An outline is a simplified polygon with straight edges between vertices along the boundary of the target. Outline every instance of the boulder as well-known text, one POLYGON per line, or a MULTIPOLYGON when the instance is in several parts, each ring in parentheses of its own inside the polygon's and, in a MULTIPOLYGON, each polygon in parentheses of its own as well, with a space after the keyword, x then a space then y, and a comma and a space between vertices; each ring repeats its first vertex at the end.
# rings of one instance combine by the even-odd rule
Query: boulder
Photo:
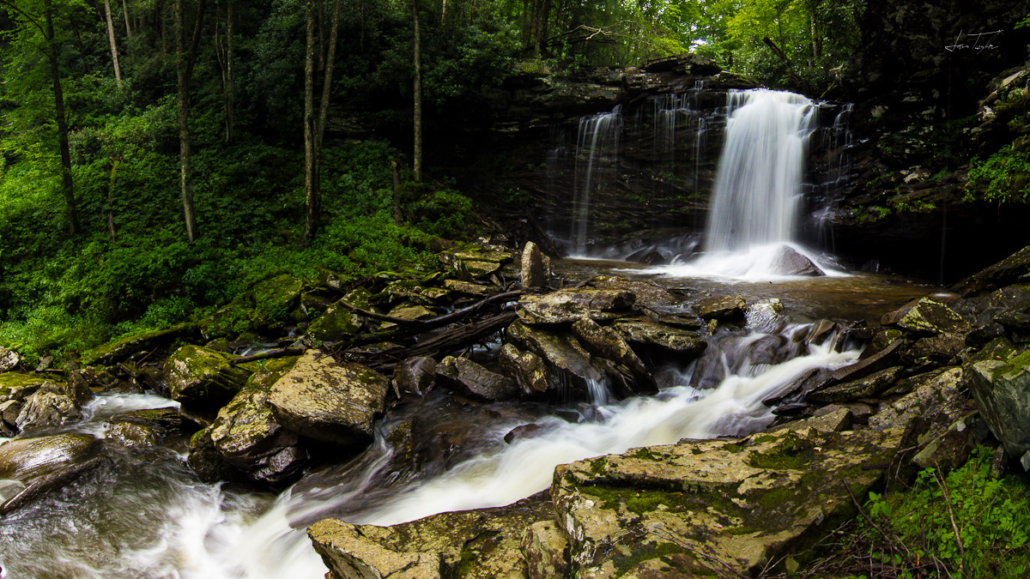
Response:
POLYGON ((242 475, 227 461, 215 445, 210 436, 212 428, 210 426, 197 432, 190 438, 188 446, 189 450, 187 461, 188 466, 195 472, 200 480, 207 483, 212 483, 220 481, 229 481, 234 482, 243 479, 242 475))
POLYGON ((427 357, 414 357, 403 361, 395 367, 393 377, 393 385, 399 395, 405 395, 425 396, 434 385, 436 369, 436 361, 427 357))
POLYGON ((521 258, 521 281, 523 288, 542 288, 547 287, 550 277, 550 259, 546 257, 536 244, 531 241, 526 243, 521 258))
POLYGON ((536 325, 550 325, 571 323, 581 319, 610 320, 623 316, 635 302, 635 294, 625 290, 614 290, 587 288, 568 288, 540 296, 534 295, 523 296, 519 302, 518 315, 523 322, 536 325))
POLYGON ((325 312, 308 327, 307 335, 317 340, 325 342, 337 342, 353 336, 361 331, 361 318, 338 302, 327 308, 325 312))
POLYGON ((521 550, 526 562, 526 571, 528 579, 549 579, 566 576, 568 569, 568 539, 556 521, 550 520, 543 520, 531 524, 526 530, 523 540, 521 550))
POLYGON ((794 430, 802 430, 811 428, 821 432, 828 433, 839 432, 851 429, 854 423, 854 417, 850 409, 842 407, 837 407, 832 411, 784 424, 771 429, 769 431, 794 430))
POLYGON ((0 373, 0 401, 14 400, 23 402, 44 384, 51 380, 45 375, 39 374, 24 374, 12 372, 0 373))
POLYGON ((479 400, 490 401, 498 401, 509 400, 518 396, 519 388, 516 382, 504 376, 490 371, 478 364, 465 358, 447 356, 436 367, 436 373, 437 381, 462 395, 479 400))
POLYGON ((920 469, 939 468, 946 473, 964 464, 974 448, 976 442, 965 418, 953 424, 941 435, 931 440, 911 459, 920 469))
POLYGON ((670 353, 678 355, 680 360, 686 361, 685 357, 698 357, 706 350, 708 344, 697 332, 663 324, 640 320, 618 321, 613 327, 630 343, 645 346, 653 346, 670 353))
MULTIPOLYGON (((589 392, 591 383, 598 383, 604 380, 604 374, 592 365, 589 354, 574 336, 530 326, 521 322, 515 322, 508 327, 506 334, 507 341, 522 350, 531 352, 540 358, 557 379, 557 383, 571 386, 582 394, 589 392)), ((536 390, 543 383, 535 380, 536 390)), ((549 384, 551 379, 549 374, 547 379, 549 384)))
POLYGON ((625 278, 605 275, 607 276, 598 276, 589 281, 589 286, 598 289, 628 291, 634 295, 634 305, 642 305, 651 308, 662 308, 673 306, 678 311, 678 304, 680 300, 675 297, 664 287, 654 282, 639 280, 630 280, 625 278))
POLYGON ((303 282, 287 273, 259 282, 249 292, 258 311, 266 318, 278 318, 298 305, 303 288, 303 282))
POLYGON ((994 435, 1002 444, 1010 457, 1019 457, 1030 450, 1030 350, 1006 358, 978 361, 971 364, 970 373, 972 378, 970 385, 977 407, 994 435))
POLYGON ((484 297, 492 295, 497 292, 493 288, 486 285, 461 281, 452 279, 447 279, 443 282, 447 289, 457 293, 473 296, 484 297))
POLYGON ((4 516, 51 490, 60 488, 85 473, 100 465, 105 460, 100 455, 101 441, 89 435, 77 433, 68 433, 50 436, 31 438, 20 438, 0 445, 0 480, 9 479, 17 481, 16 492, 0 498, 0 516, 4 516))
POLYGON ((7 437, 13 437, 18 433, 17 418, 23 406, 22 402, 15 400, 8 400, 0 404, 0 436, 7 437))
POLYGON ((16 352, 0 346, 0 373, 10 371, 16 368, 21 361, 21 356, 16 352))
MULTIPOLYGON (((330 569, 330 579, 367 579, 378 577, 437 579, 456 577, 471 579, 513 579, 527 577, 526 558, 521 550, 527 530, 535 523, 553 519, 552 504, 539 500, 527 499, 506 507, 440 514, 414 521, 388 527, 349 524, 335 519, 321 520, 310 526, 308 532, 316 550, 330 569)), ((537 559, 554 560, 553 552, 546 555, 539 552, 557 545, 557 541, 551 540, 537 544, 537 559)))
POLYGON ((974 406, 965 390, 965 371, 959 367, 951 367, 943 371, 931 373, 932 378, 927 380, 914 380, 918 385, 913 391, 888 405, 882 406, 877 413, 869 418, 869 429, 881 431, 888 429, 915 427, 912 433, 917 436, 920 443, 940 435, 950 426, 972 411, 974 406))
POLYGON ((175 351, 165 362, 164 370, 170 392, 171 398, 184 404, 208 406, 213 410, 230 401, 243 386, 251 374, 246 368, 230 364, 232 357, 226 354, 194 345, 186 345, 175 351))
POLYGON ((307 452, 299 447, 299 438, 297 434, 282 427, 276 419, 268 402, 269 390, 260 388, 246 388, 238 393, 231 402, 220 410, 209 432, 210 440, 228 463, 247 475, 252 480, 276 485, 284 482, 296 474, 307 459, 307 452))
POLYGON ((551 391, 556 393, 560 387, 550 378, 545 362, 539 356, 531 352, 519 350, 514 344, 509 343, 502 346, 499 356, 500 367, 507 375, 512 376, 524 393, 528 395, 541 394, 551 391))
POLYGON ((570 563, 583 577, 681 577, 706 576, 727 571, 698 554, 708 555, 728 566, 734 575, 750 575, 770 560, 805 549, 819 534, 828 533, 854 512, 848 488, 859 497, 879 481, 901 444, 902 430, 827 432, 806 428, 757 435, 739 440, 684 440, 674 445, 655 446, 556 467, 551 492, 559 522, 570 542, 570 563))
POLYGON ((950 332, 965 333, 971 330, 971 324, 948 306, 928 298, 923 298, 903 315, 896 324, 902 328, 913 331, 934 333, 938 334, 950 332))
POLYGON ((632 392, 652 394, 659 390, 653 377, 647 370, 643 362, 624 339, 619 332, 609 327, 604 327, 589 319, 583 319, 572 324, 573 332, 585 348, 594 355, 605 358, 628 369, 633 379, 632 392))
POLYGON ((97 348, 83 356, 83 363, 101 366, 110 366, 127 359, 133 355, 145 351, 150 351, 160 347, 169 345, 177 339, 190 337, 196 334, 197 330, 193 325, 182 324, 168 329, 131 335, 108 343, 97 348))
POLYGON ((695 306, 696 313, 702 318, 706 320, 735 321, 744 319, 745 301, 743 297, 739 295, 733 296, 715 296, 702 299, 695 306))
POLYGON ((339 363, 317 350, 308 350, 295 365, 272 386, 268 402, 278 423, 298 434, 322 441, 346 445, 365 445, 373 440, 373 425, 376 418, 384 412, 389 382, 386 378, 364 365, 349 362, 339 363))
POLYGON ((852 381, 824 387, 808 393, 807 399, 811 401, 824 404, 850 402, 866 398, 874 397, 890 388, 897 380, 903 368, 899 366, 895 366, 882 370, 864 378, 852 381))
POLYGON ((825 273, 808 258, 798 252, 789 246, 782 246, 772 260, 770 266, 771 270, 780 275, 803 276, 825 276, 825 273))
POLYGON ((81 408, 77 401, 67 395, 63 389, 54 383, 46 382, 33 394, 26 399, 15 423, 20 431, 27 432, 61 425, 77 420, 81 417, 81 408))
POLYGON ((115 420, 113 419, 108 421, 107 439, 116 441, 129 448, 151 447, 157 445, 162 437, 161 433, 156 429, 150 426, 121 420, 115 420))

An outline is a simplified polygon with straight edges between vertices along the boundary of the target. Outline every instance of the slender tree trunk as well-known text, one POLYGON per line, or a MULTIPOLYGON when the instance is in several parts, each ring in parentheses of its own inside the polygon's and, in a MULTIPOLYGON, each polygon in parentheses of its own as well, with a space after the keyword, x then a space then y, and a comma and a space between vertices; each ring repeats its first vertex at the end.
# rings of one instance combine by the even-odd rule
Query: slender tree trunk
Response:
POLYGON ((304 119, 305 165, 306 222, 302 242, 305 246, 310 243, 314 236, 317 229, 319 216, 317 210, 319 197, 318 184, 318 177, 315 158, 315 124, 314 82, 316 51, 316 12, 315 0, 306 0, 306 46, 305 50, 304 119))
POLYGON ((400 180, 397 161, 391 160, 393 183, 393 215, 395 223, 398 226, 403 225, 400 200, 400 180))
POLYGON ((110 5, 110 0, 104 0, 104 4, 108 37, 117 86, 121 90, 122 80, 122 75, 119 63, 118 53, 112 17, 110 5))
POLYGON ((225 143, 230 146, 234 141, 234 86, 233 67, 234 61, 233 54, 234 36, 233 13, 233 0, 227 0, 226 29, 226 36, 224 45, 219 35, 219 26, 215 26, 215 44, 216 54, 222 77, 225 126, 225 143))
MULTIPOLYGON (((309 69, 307 57, 305 65, 305 165, 306 191, 306 222, 303 242, 308 245, 318 231, 321 213, 321 197, 320 186, 321 156, 324 133, 328 117, 328 111, 331 95, 332 79, 338 35, 341 9, 341 0, 335 0, 332 20, 326 53, 323 57, 324 68, 323 88, 316 119, 314 108, 314 64, 309 69)), ((310 42, 308 50, 313 53, 315 49, 314 42, 310 42)), ((314 27, 309 19, 310 31, 314 32, 314 27)))
POLYGON ((414 136, 413 169, 414 177, 416 182, 422 182, 422 157, 423 151, 422 120, 422 89, 421 66, 421 48, 418 0, 412 0, 413 14, 414 38, 414 136))
POLYGON ((69 225, 69 233, 74 236, 78 230, 76 205, 71 167, 70 151, 65 107, 60 79, 60 75, 58 59, 58 48, 56 43, 53 22, 52 0, 44 0, 44 15, 47 41, 49 45, 48 57, 51 71, 59 145, 62 168, 62 188, 66 203, 66 212, 69 225))
POLYGON ((447 7, 447 0, 442 0, 441 19, 441 27, 444 27, 446 23, 447 7))
POLYGON ((820 57, 820 52, 821 54, 819 37, 817 31, 816 8, 818 4, 813 2, 810 17, 813 54, 814 61, 817 61, 820 57))
POLYGON ((191 243, 198 237, 196 215, 193 202, 190 131, 188 122, 191 105, 190 82, 200 37, 206 4, 206 0, 200 0, 192 41, 188 50, 185 44, 185 27, 184 0, 175 0, 174 8, 175 12, 177 65, 178 115, 178 124, 180 140, 180 161, 181 193, 188 238, 191 243))

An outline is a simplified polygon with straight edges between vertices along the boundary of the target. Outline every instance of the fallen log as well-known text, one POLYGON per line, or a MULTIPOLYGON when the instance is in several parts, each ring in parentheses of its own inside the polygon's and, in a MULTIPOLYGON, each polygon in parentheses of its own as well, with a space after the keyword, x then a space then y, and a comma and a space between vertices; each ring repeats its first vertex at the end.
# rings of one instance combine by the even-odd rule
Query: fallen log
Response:
POLYGON ((284 349, 272 350, 257 354, 235 358, 230 361, 230 366, 234 366, 238 364, 268 359, 302 355, 304 352, 304 348, 282 348, 284 349))

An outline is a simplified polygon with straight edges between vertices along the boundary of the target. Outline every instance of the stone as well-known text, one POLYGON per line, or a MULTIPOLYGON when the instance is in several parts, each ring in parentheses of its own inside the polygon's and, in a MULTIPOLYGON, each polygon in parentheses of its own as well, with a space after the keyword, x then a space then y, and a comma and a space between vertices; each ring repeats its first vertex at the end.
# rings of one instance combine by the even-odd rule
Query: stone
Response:
POLYGON ((941 435, 932 440, 911 459, 920 469, 938 468, 946 473, 964 464, 974 448, 974 440, 964 418, 953 424, 941 435))
POLYGON ((23 401, 33 394, 44 384, 50 381, 48 377, 44 375, 34 374, 24 374, 12 372, 0 373, 0 401, 14 400, 23 401))
POLYGON ((936 333, 945 333, 949 332, 964 333, 971 330, 971 324, 948 306, 928 298, 923 298, 898 321, 897 325, 907 330, 936 333))
POLYGON ((678 355, 680 360, 685 361, 687 357, 699 357, 707 348, 708 344, 697 332, 663 324, 637 320, 630 321, 619 321, 612 327, 622 334, 628 343, 656 347, 667 352, 678 355))
POLYGON ((500 401, 509 400, 517 397, 520 391, 516 382, 504 376, 490 371, 478 364, 465 358, 446 356, 436 367, 436 376, 439 383, 462 395, 478 400, 491 401, 500 401))
POLYGON ((543 288, 547 287, 550 277, 550 260, 539 248, 534 242, 528 241, 524 248, 521 259, 521 281, 523 288, 543 288))
POLYGON ((879 482, 902 442, 903 430, 826 432, 809 428, 760 434, 737 440, 684 440, 674 445, 655 446, 556 467, 551 493, 559 523, 569 540, 570 565, 583 577, 687 577, 712 575, 711 563, 696 555, 701 552, 723 561, 735 575, 748 575, 759 570, 767 560, 805 548, 821 534, 831 533, 840 520, 852 516, 854 505, 842 481, 859 497, 879 482))
POLYGON ((918 381, 918 385, 915 390, 890 404, 881 406, 878 412, 868 419, 869 429, 880 431, 899 428, 904 429, 912 425, 916 427, 912 434, 917 436, 921 442, 940 435, 949 427, 971 411, 974 406, 965 390, 966 375, 962 367, 951 367, 939 373, 935 373, 931 379, 918 381))
POLYGON ((283 428, 276 419, 268 402, 269 394, 268 389, 246 388, 237 394, 232 401, 220 410, 209 432, 211 441, 226 461, 255 481, 276 485, 284 482, 297 474, 307 459, 307 452, 299 447, 299 435, 283 428))
POLYGON ((129 448, 134 448, 151 447, 157 445, 161 438, 161 434, 155 429, 149 426, 139 424, 120 420, 110 420, 108 423, 107 438, 116 441, 129 448))
POLYGON ((393 377, 393 385, 399 395, 425 396, 434 385, 436 368, 436 361, 427 357, 415 357, 403 361, 395 367, 393 377))
POLYGON ((27 398, 18 416, 16 423, 18 429, 23 432, 37 430, 62 425, 76 420, 81 417, 81 408, 77 402, 66 394, 62 389, 53 383, 47 381, 33 394, 27 398))
POLYGON ((554 520, 536 521, 527 528, 523 537, 521 549, 526 562, 526 570, 528 579, 549 579, 566 576, 568 571, 567 557, 568 553, 568 541, 562 530, 554 520))
POLYGON ((330 570, 330 579, 370 579, 376 577, 388 577, 414 579, 443 579, 453 577, 472 579, 514 579, 527 577, 526 561, 521 551, 526 530, 536 522, 552 520, 553 512, 551 503, 530 498, 506 507, 459 512, 443 513, 414 521, 388 527, 349 524, 336 519, 324 519, 309 526, 308 533, 316 550, 330 570))
POLYGON ((12 436, 18 432, 17 427, 17 418, 23 406, 22 402, 15 400, 10 400, 0 403, 0 423, 6 432, 5 436, 12 436))
POLYGON ((826 274, 808 258, 798 252, 789 246, 782 246, 772 260, 770 264, 771 270, 780 275, 803 276, 809 276, 813 277, 822 276, 826 274))
POLYGON ((484 297, 492 295, 497 292, 492 287, 480 284, 451 279, 444 280, 445 287, 454 292, 474 296, 484 297))
POLYGON ((501 370, 515 379, 524 394, 529 395, 542 394, 550 391, 558 392, 558 385, 551 380, 544 361, 537 355, 531 352, 521 350, 509 343, 502 346, 499 356, 499 362, 501 370))
POLYGON ((197 475, 202 482, 211 483, 222 481, 234 482, 242 479, 242 475, 227 461, 215 445, 210 436, 212 428, 210 426, 195 433, 189 440, 189 454, 187 460, 187 464, 197 475))
POLYGON ((790 430, 802 430, 807 428, 811 428, 821 432, 828 433, 839 432, 851 429, 855 421, 850 409, 839 407, 830 412, 783 424, 771 429, 771 431, 790 430))
POLYGON ((947 364, 966 348, 966 341, 964 335, 952 333, 939 333, 931 336, 920 338, 913 343, 910 348, 902 353, 902 359, 906 366, 915 367, 939 366, 947 364))
POLYGON ((622 316, 635 302, 635 294, 625 290, 614 290, 587 288, 568 288, 543 295, 525 295, 519 300, 518 315, 523 322, 536 325, 554 325, 571 323, 581 319, 610 320, 622 316))
POLYGON ((602 357, 624 366, 629 370, 633 378, 632 391, 636 393, 644 393, 653 394, 659 390, 653 377, 647 370, 643 362, 626 341, 619 332, 609 327, 604 327, 589 319, 582 319, 574 323, 572 327, 574 334, 585 348, 594 355, 602 357))
POLYGON ((994 436, 1003 444, 1009 457, 1019 457, 1030 449, 1030 349, 1007 358, 978 361, 971 364, 970 373, 972 378, 970 385, 977 406, 994 436))
POLYGON ((634 296, 634 306, 646 306, 650 308, 661 308, 673 306, 679 311, 678 304, 680 300, 675 297, 664 287, 654 282, 641 280, 631 280, 616 276, 598 276, 589 281, 589 286, 598 289, 626 291, 631 292, 634 296))
POLYGON ((854 424, 867 424, 869 417, 874 414, 874 408, 869 404, 861 402, 847 402, 849 403, 832 404, 818 408, 814 412, 812 417, 818 417, 845 409, 851 413, 854 424))
POLYGON ((1027 246, 1001 261, 986 268, 964 279, 952 288, 964 297, 968 297, 995 290, 1000 287, 1026 281, 1030 276, 1030 246, 1027 246))
POLYGON ((359 333, 361 329, 361 320, 359 316, 339 303, 346 301, 346 297, 325 310, 308 328, 307 335, 323 342, 337 342, 353 336, 359 333))
POLYGON ((16 352, 0 346, 0 373, 10 371, 16 368, 21 363, 21 356, 16 352))
POLYGON ((282 274, 273 278, 258 282, 249 292, 257 309, 267 316, 289 311, 298 305, 303 288, 303 282, 288 274, 282 274))
MULTIPOLYGON (((411 321, 431 319, 437 316, 437 314, 425 306, 419 305, 403 304, 391 310, 388 315, 395 318, 403 320, 411 321)), ((396 323, 392 322, 384 322, 380 327, 381 330, 396 327, 396 323)))
POLYGON ((0 516, 5 516, 52 490, 60 488, 104 463, 105 459, 100 454, 102 442, 90 435, 76 433, 67 433, 49 436, 15 439, 0 446, 0 480, 14 481, 14 493, 5 493, 0 499, 0 516))
POLYGON ((150 351, 160 347, 168 345, 178 339, 191 337, 197 333, 196 327, 188 324, 182 324, 168 329, 131 335, 108 343, 97 348, 83 356, 82 364, 105 366, 110 366, 129 358, 133 355, 145 351, 150 351))
POLYGON ((298 434, 322 441, 344 445, 364 445, 372 442, 374 420, 385 411, 389 380, 364 365, 349 362, 339 363, 317 350, 308 350, 295 365, 272 386, 268 402, 278 423, 298 434))
MULTIPOLYGON (((515 322, 509 326, 506 332, 507 341, 522 350, 531 352, 539 357, 555 376, 560 376, 557 383, 570 385, 582 394, 589 392, 591 382, 597 383, 605 379, 604 374, 592 365, 590 355, 574 336, 533 327, 521 322, 515 322)), ((546 379, 550 381, 550 376, 546 379)))
POLYGON ((244 367, 229 364, 233 357, 223 353, 193 345, 186 345, 175 351, 165 362, 164 369, 171 398, 184 404, 196 405, 209 407, 213 410, 228 402, 244 385, 252 373, 244 367))
POLYGON ((900 359, 896 351, 904 344, 904 340, 900 339, 893 340, 890 344, 869 357, 862 358, 856 363, 834 370, 831 374, 834 381, 845 382, 861 379, 895 364, 900 359))
POLYGON ((835 403, 850 402, 865 398, 871 398, 885 391, 894 384, 903 369, 900 365, 882 370, 864 378, 848 382, 831 385, 811 392, 807 396, 808 400, 819 403, 835 403))
POLYGON ((702 299, 695 306, 695 310, 699 317, 706 320, 735 321, 744 319, 745 301, 741 295, 734 296, 715 296, 702 299))

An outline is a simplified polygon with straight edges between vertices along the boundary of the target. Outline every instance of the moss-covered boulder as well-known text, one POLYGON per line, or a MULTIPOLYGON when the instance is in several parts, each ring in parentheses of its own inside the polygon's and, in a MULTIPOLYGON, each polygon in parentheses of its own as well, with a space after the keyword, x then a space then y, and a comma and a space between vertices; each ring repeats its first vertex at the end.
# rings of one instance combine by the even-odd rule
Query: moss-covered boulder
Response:
POLYGON ((213 410, 229 401, 244 385, 252 373, 249 369, 230 364, 232 356, 216 351, 193 345, 186 345, 175 351, 165 362, 164 371, 172 399, 185 404, 209 407, 213 410))
POLYGON ((389 381, 383 376, 364 365, 346 362, 340 363, 316 350, 310 350, 304 354, 290 370, 272 386, 268 401, 277 422, 292 431, 316 440, 344 445, 366 445, 372 441, 374 420, 385 411, 389 381))
POLYGON ((971 388, 977 407, 987 423, 991 431, 1002 444, 1009 457, 1020 458, 1030 449, 1030 350, 1019 353, 1012 352, 1009 357, 984 360, 971 364, 971 388))
POLYGON ((303 288, 303 282, 287 273, 256 283, 250 291, 250 295, 256 310, 267 320, 281 319, 291 310, 298 305, 303 288))
POLYGON ((323 342, 337 342, 357 335, 361 330, 361 320, 359 316, 338 302, 331 306, 308 328, 307 335, 323 342))
POLYGON ((605 379, 605 375, 592 364, 590 355, 573 335, 530 326, 521 322, 516 322, 507 328, 506 339, 520 349, 534 353, 542 359, 548 368, 548 372, 557 378, 553 383, 569 385, 580 394, 589 393, 591 383, 599 383, 605 379))
POLYGON ((444 283, 446 289, 456 293, 470 296, 483 297, 493 295, 497 290, 491 286, 451 279, 447 279, 444 283))
POLYGON ((911 434, 916 436, 919 443, 924 442, 941 434, 950 426, 975 409, 966 388, 967 371, 959 367, 949 367, 943 371, 931 372, 923 380, 916 376, 908 380, 916 386, 910 393, 880 408, 876 414, 869 418, 869 428, 876 430, 882 430, 890 428, 906 428, 910 425, 916 425, 911 434))
POLYGON ((570 561, 578 576, 674 578, 715 574, 714 559, 720 560, 736 574, 749 574, 777 557, 791 553, 798 541, 831 531, 854 512, 845 482, 856 496, 863 496, 879 479, 901 444, 903 430, 826 432, 810 428, 757 435, 739 440, 682 441, 674 445, 651 447, 556 467, 551 493, 559 521, 570 543, 570 561))
POLYGON ((237 481, 244 480, 243 475, 227 461, 214 443, 211 437, 212 427, 209 426, 193 434, 190 438, 188 446, 189 450, 187 461, 188 466, 195 472, 201 481, 210 483, 221 481, 237 481))
POLYGON ((508 377, 490 371, 478 364, 465 358, 447 356, 436 367, 435 372, 439 383, 462 395, 475 399, 487 401, 501 401, 513 399, 519 395, 518 385, 508 377))
POLYGON ((276 485, 286 481, 297 473, 308 457, 307 452, 299 446, 299 435, 282 427, 276 419, 268 402, 269 389, 255 388, 245 388, 236 395, 231 402, 220 410, 209 432, 210 439, 226 461, 248 476, 252 480, 276 485))
POLYGON ((0 373, 0 402, 10 400, 23 401, 40 388, 45 383, 51 380, 49 377, 43 374, 25 374, 10 372, 5 373, 0 373))
POLYGON ((83 357, 82 363, 89 365, 112 365, 122 361, 139 352, 148 351, 171 344, 178 339, 191 337, 197 333, 197 329, 189 324, 182 324, 167 329, 131 335, 112 341, 86 353, 83 357))
POLYGON ((806 399, 824 404, 849 402, 861 399, 874 397, 890 388, 897 380, 903 369, 900 365, 882 370, 864 378, 818 389, 809 393, 806 399))
POLYGON ((896 324, 902 328, 912 331, 936 333, 965 333, 971 330, 971 324, 949 306, 929 298, 923 298, 903 315, 896 324))
POLYGON ((509 343, 502 346, 499 356, 500 367, 506 374, 514 378, 525 395, 539 395, 551 391, 557 393, 559 389, 559 384, 551 378, 544 361, 537 355, 531 352, 521 350, 509 343))
POLYGON ((441 579, 455 577, 470 579, 515 579, 529 576, 525 557, 521 548, 527 531, 536 523, 553 518, 552 506, 549 501, 527 499, 506 507, 473 511, 445 513, 394 526, 353 525, 336 519, 326 519, 309 526, 308 534, 330 571, 330 579, 366 579, 374 577, 402 577, 424 579, 441 579))
POLYGON ((701 299, 694 306, 696 312, 698 316, 706 320, 735 321, 743 320, 746 304, 744 299, 741 295, 727 296, 715 296, 701 299))

